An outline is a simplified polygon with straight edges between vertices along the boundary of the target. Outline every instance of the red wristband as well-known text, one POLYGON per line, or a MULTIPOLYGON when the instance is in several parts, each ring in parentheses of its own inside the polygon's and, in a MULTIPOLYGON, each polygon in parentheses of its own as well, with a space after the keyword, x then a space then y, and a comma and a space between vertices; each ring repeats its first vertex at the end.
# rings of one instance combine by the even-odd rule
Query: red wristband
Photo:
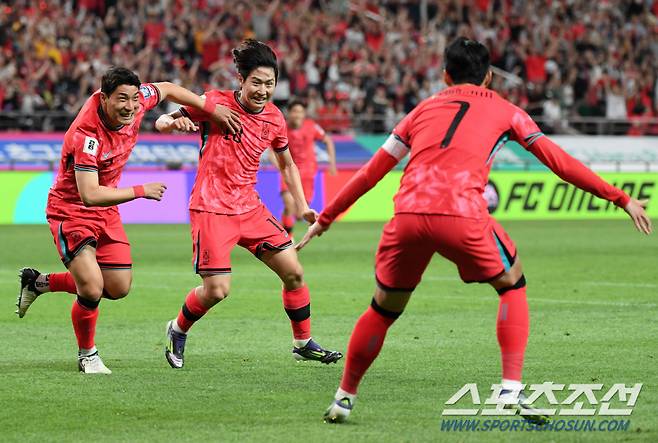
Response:
POLYGON ((145 190, 143 185, 137 185, 132 187, 134 194, 135 198, 140 198, 145 196, 145 190))
POLYGON ((205 101, 203 107, 203 109, 206 113, 211 114, 214 112, 215 108, 215 104, 207 97, 206 96, 205 101))

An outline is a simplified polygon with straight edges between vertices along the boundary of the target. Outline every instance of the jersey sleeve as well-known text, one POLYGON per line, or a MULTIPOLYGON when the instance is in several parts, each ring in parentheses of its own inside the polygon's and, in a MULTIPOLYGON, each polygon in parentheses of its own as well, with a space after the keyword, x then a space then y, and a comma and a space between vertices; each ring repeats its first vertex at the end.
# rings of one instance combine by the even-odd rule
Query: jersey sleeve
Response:
POLYGON ((565 181, 600 198, 613 202, 617 206, 623 208, 629 203, 630 197, 622 190, 608 183, 581 162, 570 155, 559 146, 543 135, 535 140, 527 149, 556 174, 565 181))
POLYGON ((146 111, 151 110, 159 104, 161 100, 161 95, 159 90, 157 86, 151 83, 145 83, 140 86, 139 91, 142 97, 144 107, 146 111))
POLYGON ((399 161, 405 157, 411 151, 410 136, 410 129, 417 107, 412 112, 406 115, 395 127, 392 132, 382 146, 382 148, 392 156, 399 161))
POLYGON ((98 160, 101 150, 99 142, 95 134, 79 130, 77 130, 71 139, 72 146, 68 147, 73 152, 74 162, 74 171, 93 172, 98 172, 98 160))
POLYGON ((397 124, 382 146, 383 149, 394 157, 399 161, 403 159, 411 150, 411 128, 421 106, 417 106, 397 124))
POLYGON ((288 149, 287 123, 281 114, 279 121, 278 130, 273 139, 271 143, 272 149, 276 152, 282 152, 288 149))
MULTIPOLYGON (((179 110, 183 116, 190 118, 191 121, 197 122, 208 121, 209 115, 204 111, 193 107, 187 106, 182 106, 179 110)), ((214 104, 218 103, 214 96, 206 92, 202 97, 203 98, 210 101, 214 104)))
POLYGON ((625 207, 631 199, 624 191, 608 183, 581 162, 567 153, 562 148, 545 136, 534 121, 523 111, 515 106, 515 112, 512 117, 512 137, 563 180, 598 197, 612 202, 619 207, 625 207))
POLYGON ((511 120, 511 138, 519 143, 526 149, 533 145, 538 139, 544 135, 532 118, 524 111, 513 105, 513 112, 511 120))

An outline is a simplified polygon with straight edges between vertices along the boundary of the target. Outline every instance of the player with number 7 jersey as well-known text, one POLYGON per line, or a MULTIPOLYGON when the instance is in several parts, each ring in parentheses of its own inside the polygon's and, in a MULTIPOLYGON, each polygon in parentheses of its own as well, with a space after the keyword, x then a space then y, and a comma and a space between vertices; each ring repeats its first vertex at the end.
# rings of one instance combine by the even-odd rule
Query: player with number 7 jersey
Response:
POLYGON ((438 253, 455 264, 463 281, 490 283, 499 295, 497 332, 502 364, 502 390, 499 400, 504 406, 523 411, 523 419, 543 424, 547 418, 520 396, 523 362, 529 328, 529 317, 526 299, 526 283, 514 243, 499 223, 489 215, 483 193, 494 157, 508 140, 515 140, 564 180, 601 198, 606 199, 625 209, 640 232, 651 233, 651 224, 643 208, 646 203, 631 198, 621 190, 609 184, 546 137, 526 113, 487 88, 492 78, 487 47, 478 42, 459 37, 445 49, 445 81, 449 87, 422 102, 397 125, 382 147, 325 208, 299 244, 299 250, 314 236, 322 234, 337 217, 373 186, 405 156, 410 155, 396 196, 394 217, 384 226, 375 261, 376 290, 370 307, 357 322, 349 342, 346 363, 339 389, 325 415, 326 422, 342 422, 350 414, 361 379, 381 349, 388 329, 401 314, 434 254, 438 253))

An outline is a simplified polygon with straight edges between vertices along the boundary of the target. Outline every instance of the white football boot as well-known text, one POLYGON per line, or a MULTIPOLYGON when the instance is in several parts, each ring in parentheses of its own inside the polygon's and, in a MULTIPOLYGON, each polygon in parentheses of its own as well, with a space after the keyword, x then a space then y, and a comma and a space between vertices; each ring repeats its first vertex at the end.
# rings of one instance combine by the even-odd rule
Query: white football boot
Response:
POLYGON ((98 353, 96 352, 88 356, 82 356, 78 357, 78 361, 79 371, 86 374, 110 374, 113 372, 105 366, 98 353))

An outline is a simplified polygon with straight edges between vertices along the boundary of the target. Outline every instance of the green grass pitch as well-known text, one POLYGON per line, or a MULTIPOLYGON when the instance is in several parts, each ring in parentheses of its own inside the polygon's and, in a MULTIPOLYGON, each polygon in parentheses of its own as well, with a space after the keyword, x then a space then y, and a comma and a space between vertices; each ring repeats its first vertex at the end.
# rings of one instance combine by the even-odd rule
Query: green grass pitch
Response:
MULTIPOLYGON (((178 372, 169 368, 162 353, 165 322, 175 316, 188 289, 199 282, 190 264, 191 248, 187 226, 127 226, 133 249, 134 277, 132 292, 124 301, 102 301, 96 343, 113 375, 85 377, 77 373, 75 342, 69 317, 72 295, 58 293, 42 296, 22 320, 13 314, 19 267, 29 265, 44 271, 63 271, 46 226, 0 226, 0 323, 3 344, 0 353, 0 441, 12 441, 516 441, 658 441, 658 238, 640 236, 627 221, 593 222, 512 222, 504 224, 518 245, 524 263, 531 314, 531 334, 524 374, 526 382, 589 383, 644 383, 627 432, 441 432, 440 427, 443 403, 465 383, 478 383, 482 390, 499 380, 499 354, 495 336, 496 294, 488 285, 462 285, 452 264, 438 257, 431 264, 404 315, 390 330, 384 349, 363 382, 351 423, 344 426, 322 424, 321 416, 339 381, 344 362, 330 366, 294 362, 291 356, 290 327, 280 302, 280 285, 275 275, 243 249, 234 251, 232 293, 191 330, 186 351, 186 367, 178 372)), ((373 291, 373 261, 381 224, 338 224, 300 253, 312 297, 314 337, 323 345, 345 351, 351 327, 369 302, 373 291)))

